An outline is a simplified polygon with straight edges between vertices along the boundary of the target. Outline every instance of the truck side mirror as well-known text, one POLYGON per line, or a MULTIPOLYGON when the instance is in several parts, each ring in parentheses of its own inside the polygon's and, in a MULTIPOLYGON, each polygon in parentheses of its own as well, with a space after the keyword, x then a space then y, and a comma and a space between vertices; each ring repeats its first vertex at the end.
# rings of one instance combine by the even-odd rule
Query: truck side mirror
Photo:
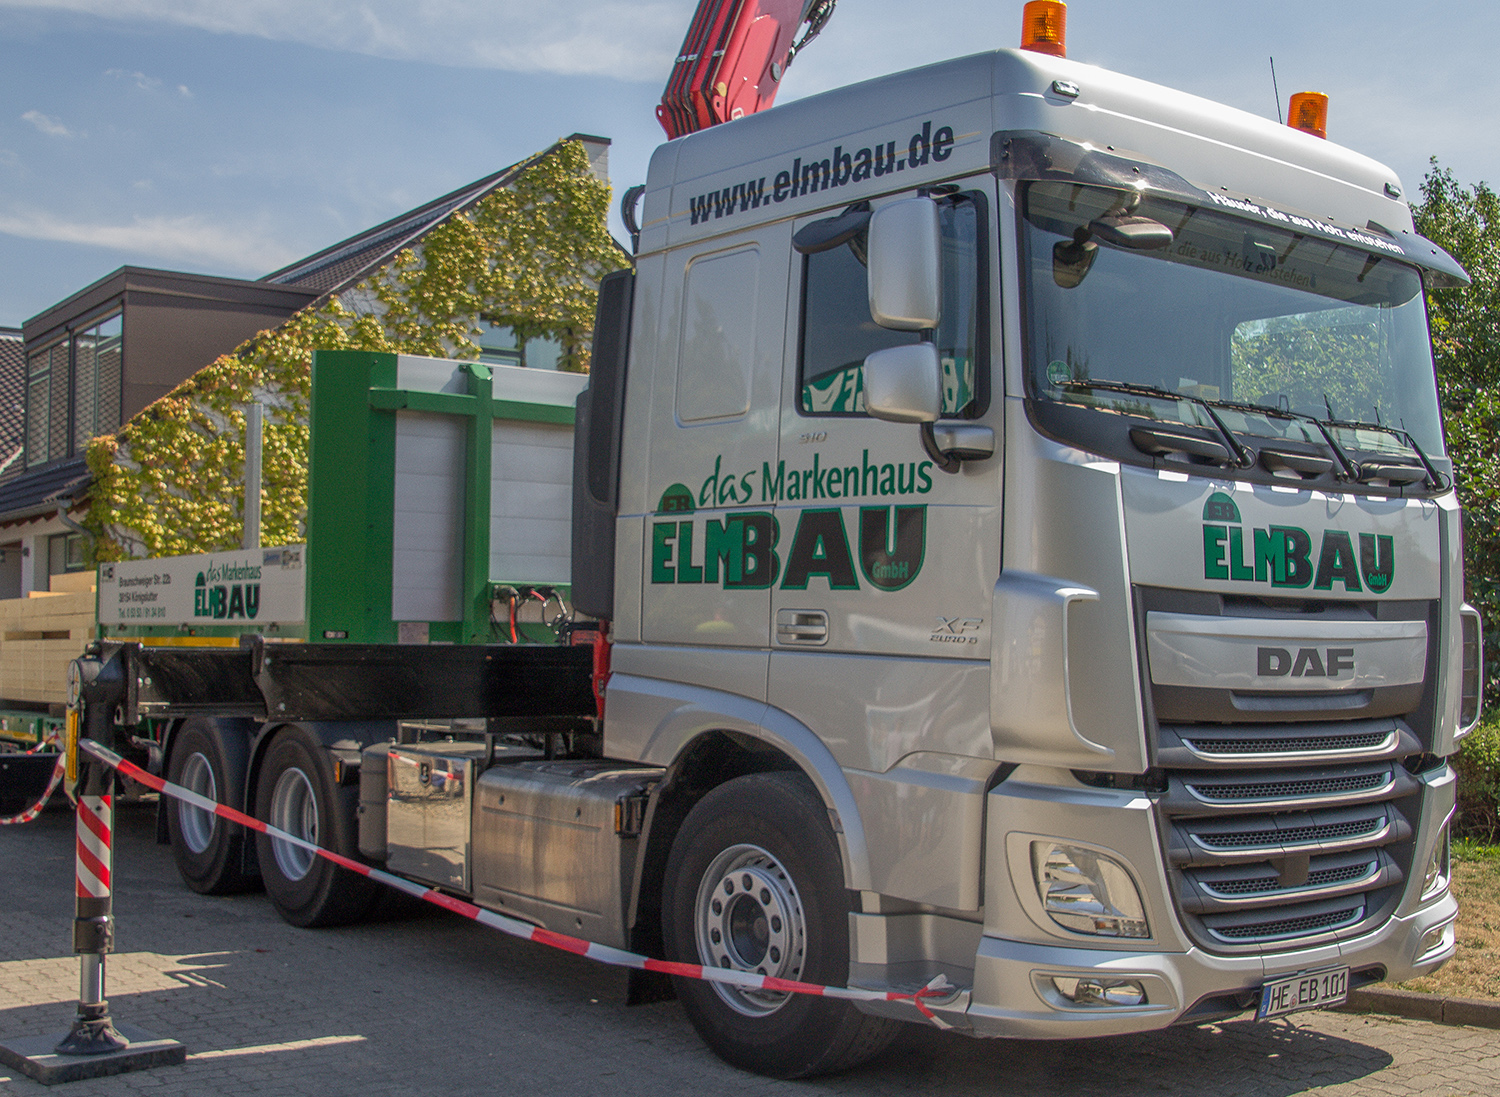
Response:
POLYGON ((934 423, 941 413, 941 363, 935 345, 926 342, 890 347, 874 351, 865 358, 863 369, 863 388, 866 411, 873 417, 892 422, 917 423, 934 423))
POLYGON ((869 302, 872 319, 880 326, 895 330, 918 331, 936 328, 941 320, 941 234, 937 204, 931 198, 903 199, 877 208, 870 217, 867 247, 869 302))

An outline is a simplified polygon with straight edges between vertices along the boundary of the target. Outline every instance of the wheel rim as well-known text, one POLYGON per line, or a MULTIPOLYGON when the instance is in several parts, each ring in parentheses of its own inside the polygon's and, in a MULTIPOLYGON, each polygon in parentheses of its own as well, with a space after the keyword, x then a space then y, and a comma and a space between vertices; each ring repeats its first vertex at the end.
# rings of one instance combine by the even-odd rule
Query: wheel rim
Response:
MULTIPOLYGON (((315 793, 307 775, 298 767, 286 769, 279 777, 273 791, 269 822, 277 828, 314 845, 318 843, 318 811, 315 793)), ((304 848, 273 836, 271 841, 276 863, 283 876, 290 881, 300 881, 309 873, 316 855, 304 848)))
MULTIPOLYGON (((179 802, 177 806, 180 836, 186 848, 194 854, 203 854, 212 844, 217 817, 211 812, 185 802, 179 802)), ((204 754, 196 752, 187 757, 177 782, 191 791, 217 803, 218 797, 212 765, 204 754)))
MULTIPOLYGON (((769 852, 757 846, 742 843, 724 850, 711 863, 701 879, 696 903, 695 936, 702 965, 737 970, 793 980, 801 979, 806 949, 806 921, 800 897, 788 872, 769 852)), ((733 1010, 757 1018, 777 1011, 789 997, 785 992, 754 991, 712 982, 715 991, 733 1010)))

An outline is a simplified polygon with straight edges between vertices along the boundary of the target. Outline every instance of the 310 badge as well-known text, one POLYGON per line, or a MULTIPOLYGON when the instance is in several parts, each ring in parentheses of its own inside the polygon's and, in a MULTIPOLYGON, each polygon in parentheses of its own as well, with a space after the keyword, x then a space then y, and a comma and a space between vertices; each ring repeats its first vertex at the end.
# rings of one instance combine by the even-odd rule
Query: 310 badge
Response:
POLYGON ((676 483, 663 492, 651 529, 650 580, 653 584, 708 584, 736 590, 779 589, 806 590, 813 579, 823 579, 831 590, 860 590, 859 573, 874 590, 900 591, 916 579, 924 562, 927 512, 926 504, 859 506, 857 516, 858 574, 842 507, 801 509, 782 563, 780 522, 773 512, 763 510, 723 511, 712 517, 697 514, 691 490, 676 483))

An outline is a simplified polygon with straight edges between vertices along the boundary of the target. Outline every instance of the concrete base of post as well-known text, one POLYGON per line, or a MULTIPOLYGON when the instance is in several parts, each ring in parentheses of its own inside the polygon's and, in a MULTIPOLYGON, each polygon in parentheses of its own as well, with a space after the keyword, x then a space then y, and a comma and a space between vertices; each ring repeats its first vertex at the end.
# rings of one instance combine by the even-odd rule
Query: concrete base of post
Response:
POLYGON ((186 1047, 177 1041, 158 1037, 134 1026, 123 1023, 113 1027, 129 1044, 122 1049, 91 1054, 61 1054, 57 1050, 73 1033, 55 1033, 49 1036, 27 1037, 0 1042, 0 1063, 46 1085, 97 1078, 156 1067, 183 1064, 187 1055, 186 1047))

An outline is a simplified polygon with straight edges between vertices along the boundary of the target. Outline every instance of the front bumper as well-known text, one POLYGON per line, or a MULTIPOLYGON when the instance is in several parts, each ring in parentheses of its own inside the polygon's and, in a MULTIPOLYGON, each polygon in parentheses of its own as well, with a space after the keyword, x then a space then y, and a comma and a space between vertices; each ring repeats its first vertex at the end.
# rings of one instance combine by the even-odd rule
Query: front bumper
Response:
POLYGON ((1442 946, 1419 957, 1427 933, 1452 924, 1458 908, 1450 893, 1407 918, 1392 918, 1376 933, 1338 946, 1270 956, 1217 956, 1195 949, 1182 953, 1126 953, 1024 943, 984 936, 978 951, 972 992, 961 1020, 944 1017, 969 1029, 974 1035, 1034 1038, 1069 1038, 1148 1031, 1180 1023, 1206 1022, 1255 1009, 1261 987, 1268 979, 1334 965, 1350 966, 1352 987, 1389 978, 1403 979, 1430 972, 1455 953, 1451 929, 1443 935, 1442 946), (1053 977, 1131 979, 1143 984, 1148 1000, 1141 1006, 1080 1006, 1068 1001, 1051 986, 1053 977))
MULTIPOLYGON (((1153 868, 1164 860, 1151 802, 1137 793, 1013 780, 990 791, 987 815, 987 864, 983 924, 954 922, 954 927, 974 931, 966 939, 929 932, 904 948, 867 949, 864 942, 879 936, 865 931, 855 937, 855 955, 874 961, 867 986, 891 981, 920 987, 933 972, 924 969, 905 979, 878 978, 879 963, 898 958, 943 960, 951 982, 964 988, 950 1000, 930 1004, 944 1022, 981 1037, 1071 1038, 1155 1030, 1176 1024, 1202 1023, 1255 1010, 1263 985, 1271 979, 1340 965, 1351 969, 1350 988, 1385 980, 1398 981, 1428 973, 1453 956, 1457 903, 1447 891, 1423 904, 1409 894, 1392 915, 1364 933, 1343 939, 1324 933, 1305 946, 1208 952, 1184 933, 1164 876, 1153 868), (1127 867, 1136 880, 1153 936, 1133 943, 1125 939, 1086 938, 1057 928, 1040 908, 1028 853, 1034 840, 1085 844, 1084 835, 1109 835, 1109 845, 1093 847, 1127 867), (1146 991, 1142 1005, 1077 1004, 1062 996, 1052 979, 1133 980, 1146 991)), ((1445 770, 1422 776, 1426 791, 1417 814, 1411 863, 1424 866, 1453 805, 1453 774, 1445 770)), ((878 1010, 918 1021, 920 1013, 908 1006, 878 1010)))

